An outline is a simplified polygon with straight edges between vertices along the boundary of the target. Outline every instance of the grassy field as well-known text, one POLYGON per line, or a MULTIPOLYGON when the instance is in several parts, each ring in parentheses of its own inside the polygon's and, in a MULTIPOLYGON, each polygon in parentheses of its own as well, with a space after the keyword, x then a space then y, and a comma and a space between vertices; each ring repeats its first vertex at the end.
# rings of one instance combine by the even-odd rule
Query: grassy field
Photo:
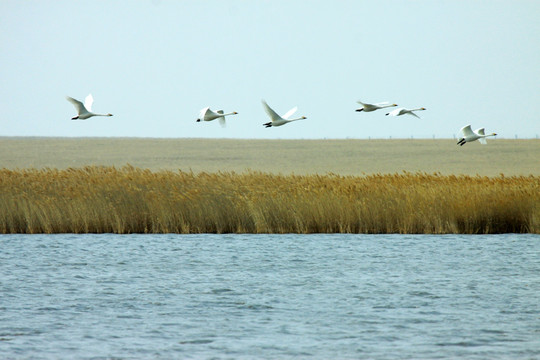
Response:
POLYGON ((491 140, 484 146, 476 142, 460 147, 452 139, 440 140, 246 140, 212 139, 156 139, 134 138, 13 138, 0 138, 0 168, 54 168, 61 169, 94 165, 122 167, 127 164, 141 168, 153 170, 178 170, 200 172, 234 171, 241 172, 249 170, 279 174, 319 174, 334 173, 342 175, 392 174, 404 171, 464 175, 496 176, 503 174, 507 176, 520 175, 540 175, 540 140, 491 140))
POLYGON ((540 232, 540 140, 492 140, 486 147, 474 142, 458 148, 453 140, 244 140, 81 138, 0 138, 0 233, 169 233, 463 233, 540 232))
POLYGON ((0 233, 318 233, 502 233, 511 232, 540 233, 540 177, 481 177, 423 174, 409 174, 354 176, 328 175, 277 175, 257 172, 231 173, 203 173, 162 171, 154 172, 127 166, 122 168, 108 167, 89 167, 61 170, 52 169, 0 170, 0 233))

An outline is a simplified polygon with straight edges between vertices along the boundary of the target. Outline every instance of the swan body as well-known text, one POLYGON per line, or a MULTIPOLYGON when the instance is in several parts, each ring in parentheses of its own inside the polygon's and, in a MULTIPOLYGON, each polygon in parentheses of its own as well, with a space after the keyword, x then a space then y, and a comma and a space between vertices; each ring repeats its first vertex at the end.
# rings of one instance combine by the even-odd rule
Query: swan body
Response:
POLYGON ((426 110, 426 108, 422 107, 421 108, 411 109, 403 108, 399 108, 392 111, 388 113, 386 113, 386 115, 395 116, 400 116, 406 114, 412 115, 418 118, 420 118, 419 116, 414 113, 414 111, 419 111, 426 110))
POLYGON ((66 96, 66 99, 74 105, 77 111, 78 115, 70 119, 73 120, 85 120, 91 117, 96 116, 114 116, 110 113, 106 114, 100 114, 91 112, 92 105, 94 100, 93 101, 93 97, 90 93, 85 99, 85 104, 73 98, 66 96))
POLYGON ((297 106, 291 109, 282 116, 280 116, 271 108, 268 105, 263 99, 262 101, 263 106, 271 121, 263 124, 266 128, 270 127, 274 127, 281 126, 287 123, 299 120, 307 119, 305 116, 293 119, 288 118, 297 111, 297 106))
POLYGON ((219 119, 221 125, 225 127, 225 118, 226 116, 238 114, 237 112, 224 113, 223 110, 219 110, 216 112, 212 111, 209 107, 204 107, 200 112, 199 116, 196 121, 196 122, 205 121, 211 121, 217 119, 219 119))
POLYGON ((468 142, 472 142, 477 140, 483 145, 487 144, 486 138, 490 136, 495 136, 498 134, 493 133, 486 135, 484 128, 480 128, 474 131, 471 130, 471 125, 467 125, 460 129, 462 136, 456 144, 462 146, 468 142))
POLYGON ((359 112, 363 111, 366 112, 371 112, 379 109, 398 106, 397 104, 392 104, 388 102, 384 102, 372 104, 364 103, 360 101, 356 101, 363 106, 355 111, 359 112))

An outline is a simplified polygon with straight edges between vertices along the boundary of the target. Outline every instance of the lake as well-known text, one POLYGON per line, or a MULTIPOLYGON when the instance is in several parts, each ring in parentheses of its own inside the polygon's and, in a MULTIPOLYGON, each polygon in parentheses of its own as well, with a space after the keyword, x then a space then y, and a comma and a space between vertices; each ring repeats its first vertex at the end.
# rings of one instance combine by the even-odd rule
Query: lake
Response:
POLYGON ((60 235, 0 235, 0 358, 15 359, 285 359, 434 359, 525 359, 540 358, 540 235, 345 235, 341 234, 289 235, 162 235, 64 234, 60 235))

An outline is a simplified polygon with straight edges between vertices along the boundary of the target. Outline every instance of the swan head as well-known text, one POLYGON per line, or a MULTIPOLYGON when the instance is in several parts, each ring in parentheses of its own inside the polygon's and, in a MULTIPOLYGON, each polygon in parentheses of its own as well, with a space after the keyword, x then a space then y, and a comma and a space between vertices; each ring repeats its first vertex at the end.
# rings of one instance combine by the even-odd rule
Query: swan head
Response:
POLYGON ((235 111, 234 113, 233 111, 233 114, 237 114, 239 113, 235 111))
POLYGON ((304 116, 300 117, 303 119, 307 119, 308 118, 304 116))
POLYGON ((107 116, 114 116, 112 114, 108 113, 107 116))
POLYGON ((425 110, 427 109, 423 107, 421 108, 419 109, 421 110, 425 110))

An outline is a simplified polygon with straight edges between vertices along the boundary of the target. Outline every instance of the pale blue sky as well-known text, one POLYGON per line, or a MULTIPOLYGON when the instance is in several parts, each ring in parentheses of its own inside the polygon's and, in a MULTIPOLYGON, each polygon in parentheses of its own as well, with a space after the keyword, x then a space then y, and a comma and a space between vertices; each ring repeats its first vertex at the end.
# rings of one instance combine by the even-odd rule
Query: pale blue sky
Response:
POLYGON ((0 0, 0 136, 111 136, 115 137, 318 138, 451 138, 466 124, 496 132, 503 138, 536 137, 540 130, 540 1, 436 1, 432 0, 398 1, 300 1, 288 0, 257 1, 223 0, 207 1, 133 0, 79 1, 34 1, 0 0), (358 99, 368 102, 391 101, 405 107, 426 107, 419 120, 411 116, 387 117, 385 109, 370 113, 355 113, 358 99), (268 129, 261 125, 268 121, 260 100, 265 99, 280 115, 297 104, 298 114, 308 116, 307 120, 268 129), (71 121, 75 108, 63 98, 67 95, 83 100, 89 92, 95 97, 93 111, 114 113, 114 117, 71 121), (238 111, 239 115, 229 118, 225 129, 216 122, 195 123, 199 110, 207 105, 215 110, 238 111))

